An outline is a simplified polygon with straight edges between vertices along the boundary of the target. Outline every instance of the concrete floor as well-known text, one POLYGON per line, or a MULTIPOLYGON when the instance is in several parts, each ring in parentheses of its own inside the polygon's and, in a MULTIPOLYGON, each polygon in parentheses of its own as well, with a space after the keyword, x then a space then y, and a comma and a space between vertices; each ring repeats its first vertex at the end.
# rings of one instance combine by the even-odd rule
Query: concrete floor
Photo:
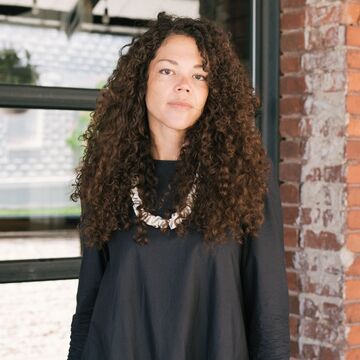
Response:
MULTIPOLYGON (((0 360, 37 360, 41 359, 62 360, 66 359, 68 351, 71 319, 76 307, 76 295, 78 280, 63 280, 59 281, 50 281, 6 284, 0 284, 0 360)), ((78 237, 73 233, 66 237, 56 238, 0 238, 0 260, 24 259, 54 257, 73 257, 80 256, 79 243, 78 237)))

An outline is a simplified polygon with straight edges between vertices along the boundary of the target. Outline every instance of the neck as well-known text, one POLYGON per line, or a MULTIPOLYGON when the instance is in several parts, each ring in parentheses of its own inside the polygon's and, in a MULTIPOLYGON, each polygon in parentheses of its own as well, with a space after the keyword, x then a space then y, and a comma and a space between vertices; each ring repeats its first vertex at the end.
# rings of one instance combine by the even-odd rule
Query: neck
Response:
POLYGON ((184 135, 177 132, 169 132, 165 134, 161 133, 156 134, 152 133, 152 147, 151 151, 153 159, 160 160, 176 160, 179 158, 181 147, 183 143, 184 139, 184 135))

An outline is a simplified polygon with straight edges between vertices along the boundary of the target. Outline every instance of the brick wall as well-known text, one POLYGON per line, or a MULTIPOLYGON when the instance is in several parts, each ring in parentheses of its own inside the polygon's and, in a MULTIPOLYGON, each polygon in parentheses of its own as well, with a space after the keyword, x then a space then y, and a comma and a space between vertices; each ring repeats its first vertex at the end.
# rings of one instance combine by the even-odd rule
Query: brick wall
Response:
POLYGON ((360 88, 360 1, 300 0, 281 0, 281 69, 280 130, 282 139, 280 146, 281 162, 280 167, 281 193, 284 210, 285 242, 291 312, 290 316, 291 332, 291 353, 293 359, 360 359, 360 108, 359 94, 360 88))
POLYGON ((343 22, 346 27, 346 33, 345 40, 347 49, 346 54, 346 72, 347 82, 346 105, 347 117, 345 159, 347 167, 346 172, 347 198, 345 240, 348 253, 349 262, 344 275, 344 314, 347 338, 346 339, 346 359, 360 359, 360 1, 348 1, 344 7, 343 16, 343 22))

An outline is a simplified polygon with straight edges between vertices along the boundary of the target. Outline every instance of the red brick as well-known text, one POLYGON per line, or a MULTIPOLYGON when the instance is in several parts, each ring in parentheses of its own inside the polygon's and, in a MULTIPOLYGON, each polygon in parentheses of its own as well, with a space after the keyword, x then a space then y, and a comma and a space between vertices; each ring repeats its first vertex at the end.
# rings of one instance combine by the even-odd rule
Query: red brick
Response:
POLYGON ((346 28, 346 45, 355 46, 360 46, 360 27, 348 26, 346 28))
POLYGON ((291 314, 294 314, 299 315, 299 300, 297 295, 289 295, 289 309, 291 314))
POLYGON ((293 96, 291 97, 281 98, 280 101, 280 111, 281 115, 287 115, 302 114, 303 112, 303 106, 304 102, 301 96, 293 96))
POLYGON ((281 158, 285 159, 294 158, 299 159, 303 156, 304 150, 301 142, 297 141, 289 140, 282 140, 280 144, 280 154, 281 158))
MULTIPOLYGON (((298 118, 291 118, 287 119, 282 117, 280 120, 280 135, 283 137, 296 137, 300 136, 300 119, 298 118)), ((359 124, 359 128, 360 130, 360 126, 359 124)), ((359 123, 360 125, 360 120, 359 123)))
POLYGON ((348 95, 346 99, 346 103, 347 109, 348 112, 354 114, 360 114, 360 96, 356 95, 348 95))
POLYGON ((360 165, 358 164, 351 164, 348 166, 347 173, 347 181, 349 184, 360 183, 360 165))
POLYGON ((285 183, 281 184, 280 189, 281 199, 283 203, 295 204, 299 203, 299 191, 298 186, 293 184, 292 184, 285 183))
POLYGON ((299 356, 299 348, 298 341, 294 340, 291 340, 290 343, 290 351, 291 359, 297 359, 299 356))
POLYGON ((290 335, 295 337, 296 336, 298 335, 298 331, 299 321, 298 317, 297 317, 290 315, 289 317, 289 321, 290 335))
POLYGON ((282 9, 287 8, 296 8, 305 6, 306 1, 304 0, 281 0, 281 7, 282 9))
POLYGON ((311 216, 311 209, 309 208, 301 208, 300 213, 300 223, 304 225, 307 225, 311 224, 312 221, 311 216))
POLYGON ((345 355, 345 360, 359 360, 360 358, 360 348, 353 348, 355 349, 350 349, 346 350, 345 355))
POLYGON ((300 164, 294 163, 280 163, 279 173, 280 177, 279 175, 281 181, 298 181, 300 180, 300 176, 301 168, 300 164))
POLYGON ((346 279, 345 282, 344 286, 345 288, 345 298, 348 300, 360 300, 360 280, 354 279, 346 279))
POLYGON ((346 145, 346 158, 349 159, 360 160, 360 140, 348 140, 347 144, 346 145))
POLYGON ((351 276, 360 276, 360 256, 358 255, 356 256, 355 256, 354 260, 350 267, 346 270, 346 275, 351 276))
POLYGON ((293 269, 294 267, 294 257, 296 252, 294 251, 288 250, 286 251, 285 252, 285 262, 286 268, 293 269))
POLYGON ((349 331, 347 335, 347 343, 350 345, 356 345, 360 344, 360 326, 357 325, 356 327, 355 325, 349 327, 349 331))
POLYGON ((338 360, 342 359, 342 351, 338 349, 336 349, 325 347, 321 347, 320 345, 319 350, 320 348, 319 355, 319 359, 326 360, 338 360))
POLYGON ((337 5, 331 6, 324 6, 320 7, 312 6, 307 7, 307 26, 317 27, 334 23, 338 24, 340 21, 342 13, 341 10, 341 6, 337 5))
POLYGON ((349 323, 353 323, 360 322, 360 303, 347 303, 349 304, 345 304, 345 311, 346 321, 349 323))
POLYGON ((348 1, 344 7, 342 19, 342 23, 343 23, 351 25, 359 25, 360 17, 360 4, 356 3, 350 3, 348 1))
POLYGON ((304 28, 305 20, 305 13, 304 9, 298 9, 300 10, 284 13, 281 16, 281 29, 284 30, 293 30, 295 29, 304 28))
POLYGON ((329 232, 325 231, 321 231, 317 234, 311 230, 306 230, 305 234, 304 235, 304 246, 307 247, 320 249, 327 250, 332 250, 337 251, 341 249, 342 245, 338 242, 336 238, 336 234, 329 232))
POLYGON ((351 92, 356 92, 360 91, 360 72, 350 71, 347 73, 348 81, 348 91, 351 92))
POLYGON ((296 94, 303 94, 305 90, 306 86, 305 83, 304 76, 284 76, 286 77, 281 77, 280 82, 280 91, 282 95, 291 94, 289 95, 296 94))
POLYGON ((284 52, 293 52, 302 51, 305 49, 304 46, 304 33, 302 29, 301 31, 293 32, 285 34, 282 34, 281 39, 281 51, 284 52))
POLYGON ((299 214, 299 210, 298 206, 283 206, 283 223, 286 225, 293 225, 295 224, 299 214))
MULTIPOLYGON (((350 116, 350 119, 347 127, 347 131, 346 132, 348 136, 356 137, 360 137, 360 117, 350 116)), ((280 128, 281 126, 281 120, 280 122, 280 128)))
POLYGON ((347 53, 347 63, 349 68, 359 69, 360 67, 360 50, 348 50, 347 53))
POLYGON ((348 200, 348 206, 360 206, 360 187, 355 187, 349 186, 348 189, 347 202, 348 200))
POLYGON ((349 210, 347 214, 347 224, 350 230, 351 229, 360 229, 360 210, 349 210))
POLYGON ((292 56, 287 54, 283 55, 281 55, 280 66, 281 74, 295 73, 300 71, 301 69, 301 59, 299 55, 292 56))
POLYGON ((291 291, 299 291, 300 284, 299 281, 299 276, 297 272, 294 272, 288 271, 286 272, 288 284, 288 289, 291 291))
POLYGON ((351 251, 356 252, 360 252, 360 233, 351 233, 347 235, 346 240, 346 247, 351 251))
POLYGON ((297 247, 298 245, 298 237, 299 237, 297 229, 285 227, 284 230, 284 242, 286 247, 297 247))

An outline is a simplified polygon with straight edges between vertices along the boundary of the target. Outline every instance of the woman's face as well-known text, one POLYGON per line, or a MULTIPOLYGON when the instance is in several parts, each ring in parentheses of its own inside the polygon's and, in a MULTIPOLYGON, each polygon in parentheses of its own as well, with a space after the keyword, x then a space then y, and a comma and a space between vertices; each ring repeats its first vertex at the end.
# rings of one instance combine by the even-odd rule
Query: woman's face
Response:
POLYGON ((194 124, 201 115, 208 96, 208 85, 206 79, 207 73, 202 68, 202 58, 197 47, 195 40, 191 37, 183 35, 171 35, 165 39, 157 52, 155 58, 149 63, 146 98, 145 98, 150 129, 159 128, 167 128, 183 132, 194 124))

